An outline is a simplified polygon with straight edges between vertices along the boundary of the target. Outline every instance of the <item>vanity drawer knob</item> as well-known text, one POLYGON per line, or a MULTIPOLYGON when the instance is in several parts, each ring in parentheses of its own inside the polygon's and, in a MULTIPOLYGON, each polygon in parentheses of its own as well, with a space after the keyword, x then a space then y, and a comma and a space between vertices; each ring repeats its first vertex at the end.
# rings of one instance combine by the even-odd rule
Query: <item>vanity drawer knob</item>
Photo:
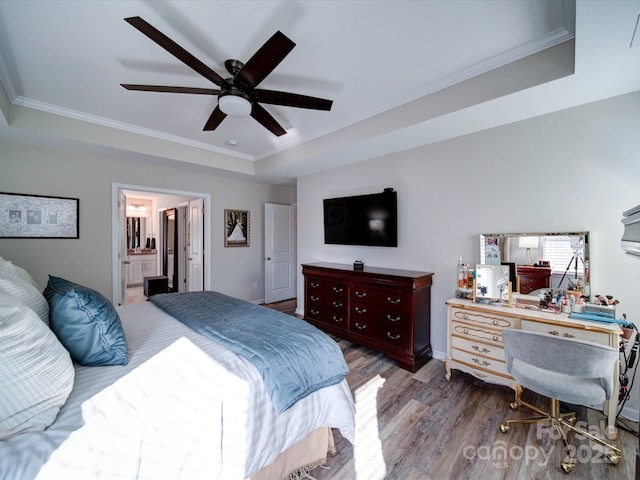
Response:
POLYGON ((473 345, 472 348, 473 349, 478 352, 481 353, 490 353, 490 350, 485 347, 482 347, 482 348, 477 345, 473 345))
POLYGON ((469 330, 468 329, 464 329, 463 332, 465 334, 469 334, 469 330))
POLYGON ((493 341, 497 341, 496 342, 500 341, 500 338, 499 337, 494 335, 493 337, 493 341))
POLYGON ((471 360, 478 365, 483 366, 487 366, 491 365, 490 363, 485 360, 481 360, 475 357, 471 360))
POLYGON ((499 326, 499 322, 497 320, 493 320, 493 325, 497 326, 498 324, 499 326))
POLYGON ((388 339, 389 338, 393 340, 396 340, 400 338, 400 334, 395 335, 395 336, 390 333, 392 332, 387 332, 388 339))

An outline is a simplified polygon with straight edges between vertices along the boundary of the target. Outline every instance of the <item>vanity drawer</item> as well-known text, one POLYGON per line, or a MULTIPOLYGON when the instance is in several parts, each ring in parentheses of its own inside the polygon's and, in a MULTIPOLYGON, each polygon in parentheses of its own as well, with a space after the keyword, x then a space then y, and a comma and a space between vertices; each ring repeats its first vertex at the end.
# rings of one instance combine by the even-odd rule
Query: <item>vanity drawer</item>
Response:
POLYGON ((521 329, 524 330, 555 335, 560 337, 571 338, 588 341, 604 345, 610 345, 610 336, 606 333, 556 325, 538 322, 534 322, 526 320, 522 320, 521 325, 521 329))
POLYGON ((478 325, 489 326, 497 328, 517 328, 514 319, 488 313, 478 313, 460 309, 453 308, 451 314, 452 320, 457 320, 462 322, 478 324, 478 325))
POLYGON ((453 337, 461 337, 473 342, 478 340, 495 343, 495 344, 502 345, 502 337, 499 329, 484 328, 483 326, 474 326, 454 321, 452 324, 452 333, 453 337))
POLYGON ((470 353, 487 357, 497 360, 505 361, 504 349, 500 346, 493 345, 454 336, 452 338, 452 346, 454 349, 463 350, 470 353))
POLYGON ((464 363, 474 368, 510 377, 506 367, 506 362, 489 358, 474 354, 454 348, 452 351, 452 360, 464 363))

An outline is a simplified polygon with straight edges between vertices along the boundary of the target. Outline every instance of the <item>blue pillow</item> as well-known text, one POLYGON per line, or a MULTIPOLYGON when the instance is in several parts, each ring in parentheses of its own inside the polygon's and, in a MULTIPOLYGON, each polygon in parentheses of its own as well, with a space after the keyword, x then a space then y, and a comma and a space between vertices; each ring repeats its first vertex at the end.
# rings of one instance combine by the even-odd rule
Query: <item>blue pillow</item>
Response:
POLYGON ((50 275, 48 283, 43 293, 49 304, 50 327, 75 361, 85 366, 126 365, 128 361, 127 343, 119 315, 109 300, 94 290, 54 276, 50 275))

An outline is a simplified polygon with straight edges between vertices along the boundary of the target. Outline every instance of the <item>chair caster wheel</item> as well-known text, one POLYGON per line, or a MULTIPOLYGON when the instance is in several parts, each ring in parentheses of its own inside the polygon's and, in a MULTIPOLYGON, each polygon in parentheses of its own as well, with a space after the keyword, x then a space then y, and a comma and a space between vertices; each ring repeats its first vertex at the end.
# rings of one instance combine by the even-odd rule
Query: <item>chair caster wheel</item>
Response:
POLYGON ((613 465, 617 465, 620 461, 622 458, 622 456, 618 454, 612 453, 606 455, 609 460, 613 465))
POLYGON ((560 464, 563 470, 566 474, 568 474, 572 472, 576 465, 575 459, 571 458, 568 462, 564 461, 560 464))
POLYGON ((509 405, 512 410, 516 410, 519 405, 519 403, 517 402, 511 402, 509 405))
POLYGON ((499 426, 500 430, 503 433, 507 433, 505 432, 509 431, 510 427, 509 425, 505 423, 501 423, 499 426))

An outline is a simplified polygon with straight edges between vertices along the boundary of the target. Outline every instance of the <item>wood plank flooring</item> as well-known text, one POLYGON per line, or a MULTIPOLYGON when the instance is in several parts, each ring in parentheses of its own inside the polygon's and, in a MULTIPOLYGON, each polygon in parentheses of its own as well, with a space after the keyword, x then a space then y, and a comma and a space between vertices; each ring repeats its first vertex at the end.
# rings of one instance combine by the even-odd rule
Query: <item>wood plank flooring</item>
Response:
MULTIPOLYGON (((629 480, 634 479, 637 436, 620 428, 616 445, 623 450, 623 460, 616 466, 609 464, 596 445, 591 448, 586 439, 570 433, 569 438, 577 453, 578 465, 568 477, 559 466, 565 454, 564 443, 544 426, 514 425, 505 435, 499 431, 499 424, 503 419, 533 416, 524 406, 513 412, 508 406, 514 397, 513 391, 506 387, 488 384, 455 369, 450 381, 445 380, 444 362, 432 360, 415 373, 404 370, 384 355, 342 339, 334 337, 342 349, 350 369, 347 380, 354 395, 357 410, 356 447, 344 439, 338 430, 333 430, 338 454, 330 455, 325 468, 315 468, 311 473, 316 480, 347 480, 526 479, 594 479, 629 480)), ((586 424, 592 432, 604 432, 605 418, 600 411, 576 406, 578 421, 586 424)), ((547 410, 548 399, 526 391, 523 399, 547 410)))
MULTIPOLYGON (((578 465, 568 478, 559 465, 565 455, 564 444, 544 425, 514 425, 505 435, 499 431, 499 423, 505 419, 535 415, 523 406, 515 412, 508 407, 515 395, 508 387, 486 384, 470 375, 454 370, 450 382, 444 379, 444 362, 433 359, 414 374, 399 368, 395 362, 374 351, 335 337, 341 347, 350 368, 347 379, 356 401, 358 432, 363 431, 363 435, 357 436, 355 448, 334 429, 338 454, 329 458, 326 468, 317 468, 311 473, 316 480, 391 479, 395 480, 462 479, 633 479, 635 474, 635 456, 638 439, 632 433, 619 429, 619 437, 615 444, 623 450, 623 460, 616 466, 609 464, 596 445, 591 448, 586 439, 570 433, 570 442, 576 448, 578 465)), ((575 407, 578 419, 597 432, 604 431, 605 417, 601 412, 583 407, 575 407)), ((546 410, 549 400, 532 392, 525 392, 524 399, 546 410)))

